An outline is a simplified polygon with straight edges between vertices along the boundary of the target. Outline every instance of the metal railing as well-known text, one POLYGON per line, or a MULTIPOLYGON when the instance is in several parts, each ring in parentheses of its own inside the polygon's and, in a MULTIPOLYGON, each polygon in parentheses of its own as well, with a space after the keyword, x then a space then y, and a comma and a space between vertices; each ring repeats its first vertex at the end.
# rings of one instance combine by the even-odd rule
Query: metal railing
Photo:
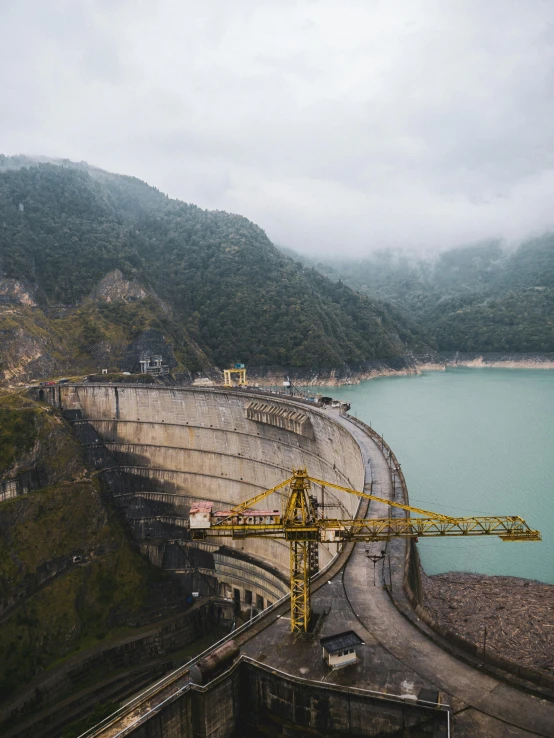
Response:
MULTIPOLYGON (((409 505, 407 484, 399 461, 389 445, 385 442, 383 437, 369 425, 347 413, 342 413, 342 417, 346 417, 351 422, 359 427, 367 433, 380 447, 383 454, 388 464, 390 471, 397 476, 400 483, 400 487, 402 492, 402 500, 403 504, 409 505)), ((393 498, 396 493, 396 480, 392 476, 393 490, 393 498)))

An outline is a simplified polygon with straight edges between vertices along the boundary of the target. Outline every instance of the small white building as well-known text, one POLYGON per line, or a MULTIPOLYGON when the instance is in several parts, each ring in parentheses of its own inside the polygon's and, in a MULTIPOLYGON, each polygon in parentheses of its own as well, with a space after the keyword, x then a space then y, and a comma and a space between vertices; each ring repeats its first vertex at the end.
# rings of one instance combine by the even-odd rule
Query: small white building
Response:
POLYGON ((206 529, 211 527, 211 518, 213 502, 207 501, 198 501, 191 506, 189 516, 189 524, 191 529, 206 529))
POLYGON ((319 639, 323 649, 323 659, 331 669, 336 669, 358 662, 358 656, 356 650, 358 646, 363 645, 363 641, 354 631, 350 630, 334 635, 319 639))

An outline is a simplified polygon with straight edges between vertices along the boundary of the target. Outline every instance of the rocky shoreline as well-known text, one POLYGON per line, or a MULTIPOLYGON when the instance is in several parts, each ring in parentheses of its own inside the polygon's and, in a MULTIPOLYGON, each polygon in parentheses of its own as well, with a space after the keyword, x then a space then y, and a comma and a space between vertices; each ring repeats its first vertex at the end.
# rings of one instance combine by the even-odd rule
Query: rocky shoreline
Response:
POLYGON ((459 367, 525 369, 554 369, 554 354, 548 354, 524 354, 520 355, 508 354, 465 354, 443 355, 427 358, 416 358, 388 363, 384 362, 370 362, 364 367, 355 368, 343 367, 336 369, 317 368, 309 369, 294 369, 257 367, 248 371, 251 382, 261 387, 281 386, 286 375, 298 386, 338 386, 354 384, 379 377, 416 375, 429 371, 444 371, 448 368, 459 367))
POLYGON ((554 585, 536 581, 504 576, 489 576, 457 572, 450 572, 432 576, 422 575, 425 608, 437 623, 481 648, 484 644, 486 627, 486 649, 526 666, 554 675, 554 585))
MULTIPOLYGON (((392 360, 377 360, 367 361, 364 365, 351 367, 346 365, 338 368, 314 367, 247 367, 249 385, 263 387, 282 387, 287 376, 297 387, 355 385, 367 380, 383 377, 416 375, 430 371, 444 371, 448 368, 459 367, 520 369, 554 369, 554 353, 542 354, 503 355, 499 354, 469 354, 437 355, 426 357, 402 357, 392 360)), ((169 377, 166 383, 205 386, 217 386, 223 384, 223 372, 214 367, 202 373, 179 372, 169 377)), ((59 367, 48 367, 49 371, 24 373, 28 368, 23 366, 5 371, 4 381, 0 381, 0 386, 12 383, 19 373, 25 377, 14 382, 17 387, 29 381, 36 381, 45 377, 55 376, 59 367)), ((136 374, 131 378, 125 378, 126 381, 137 381, 136 374)), ((73 373, 66 367, 66 373, 73 373)), ((111 381, 124 381, 120 379, 111 381)))

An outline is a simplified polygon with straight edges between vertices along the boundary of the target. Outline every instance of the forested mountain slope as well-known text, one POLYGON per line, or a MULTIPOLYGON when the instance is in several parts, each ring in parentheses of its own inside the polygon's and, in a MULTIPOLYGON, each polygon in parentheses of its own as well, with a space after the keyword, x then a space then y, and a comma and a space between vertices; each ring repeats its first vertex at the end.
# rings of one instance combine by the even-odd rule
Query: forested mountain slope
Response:
POLYGON ((0 483, 31 469, 41 469, 42 489, 0 502, 0 713, 6 699, 41 672, 71 654, 96 644, 118 632, 132 632, 128 622, 145 612, 160 581, 170 594, 176 587, 135 550, 128 534, 108 503, 99 481, 86 469, 81 448, 60 413, 33 401, 23 394, 6 394, 0 390, 0 483), (77 553, 82 564, 77 566, 73 558, 77 553))
POLYGON ((372 296, 389 301, 412 318, 437 346, 439 350, 470 352, 546 353, 554 351, 554 234, 527 241, 514 250, 503 249, 497 241, 454 249, 442 253, 435 258, 419 258, 398 252, 388 251, 377 252, 364 259, 335 261, 304 260, 333 279, 341 278, 352 287, 372 296))
MULTIPOLYGON (((201 371, 207 364, 222 366, 238 359, 251 365, 326 366, 357 364, 373 359, 393 359, 428 349, 421 333, 392 307, 356 292, 283 255, 257 226, 241 216, 209 211, 171 199, 137 179, 111 174, 82 165, 29 164, 29 160, 0 158, 0 275, 3 279, 3 315, 0 327, 7 342, 17 343, 25 335, 43 336, 43 347, 61 366, 81 356, 77 364, 98 365, 114 340, 121 345, 110 356, 120 362, 124 346, 152 327, 173 346, 176 369, 201 371), (122 308, 120 299, 90 299, 100 281, 118 269, 124 282, 142 287, 146 296, 128 296, 122 308), (60 306, 68 306, 69 327, 59 326, 60 306), (12 298, 17 289, 31 296, 25 305, 12 298)), ((30 353, 40 354, 40 340, 30 353)), ((29 362, 39 368, 39 358, 29 362)))

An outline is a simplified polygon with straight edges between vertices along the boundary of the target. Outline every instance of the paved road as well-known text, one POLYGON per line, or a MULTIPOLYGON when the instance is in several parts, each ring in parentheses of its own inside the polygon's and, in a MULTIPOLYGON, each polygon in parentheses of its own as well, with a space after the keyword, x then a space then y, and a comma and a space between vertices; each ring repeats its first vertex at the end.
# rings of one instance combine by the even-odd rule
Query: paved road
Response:
MULTIPOLYGON (((465 711, 469 707, 484 714, 480 724, 486 724, 485 716, 490 716, 516 728, 543 736, 554 737, 554 704, 525 693, 473 668, 445 652, 405 619, 397 610, 383 587, 373 585, 373 572, 365 555, 365 546, 358 543, 344 571, 344 588, 350 604, 365 629, 391 654, 411 670, 451 696, 455 711, 465 711)), ((365 460, 371 463, 374 494, 391 500, 392 487, 390 474, 386 460, 373 440, 346 419, 338 421, 347 425, 360 444, 365 460)), ((389 508, 385 504, 371 502, 370 517, 387 517, 389 508)), ((381 548, 381 544, 369 544, 369 547, 381 548)), ((526 735, 511 731, 507 735, 526 735)))

